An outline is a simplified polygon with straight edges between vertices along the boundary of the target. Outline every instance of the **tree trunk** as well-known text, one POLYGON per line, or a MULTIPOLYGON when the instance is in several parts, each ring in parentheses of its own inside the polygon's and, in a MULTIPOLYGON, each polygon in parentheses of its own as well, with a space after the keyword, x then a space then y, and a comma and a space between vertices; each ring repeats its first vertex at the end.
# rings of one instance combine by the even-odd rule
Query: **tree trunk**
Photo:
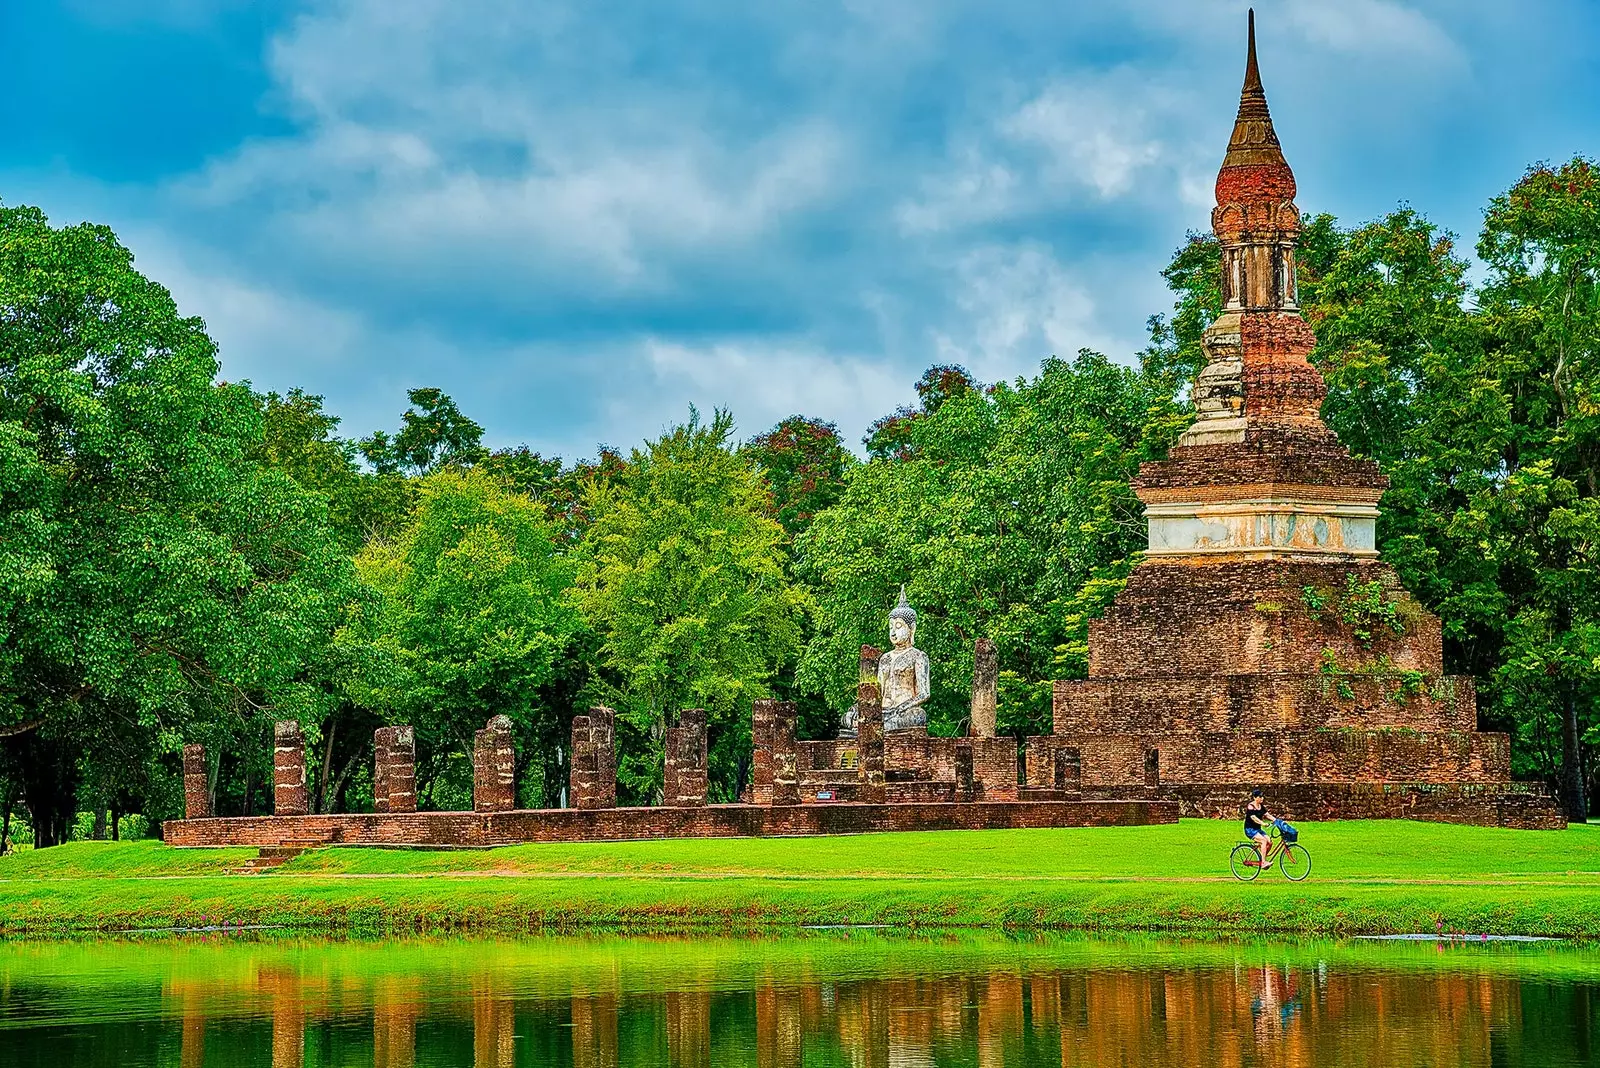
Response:
POLYGON ((1581 743, 1574 680, 1568 679, 1562 683, 1562 793, 1569 822, 1584 823, 1587 817, 1581 743))
POLYGON ((110 809, 111 837, 112 841, 120 841, 120 834, 119 830, 120 818, 120 812, 118 808, 114 806, 110 809))
POLYGON ((337 717, 329 717, 327 723, 324 750, 318 777, 319 781, 317 801, 313 811, 326 814, 329 810, 329 795, 334 775, 333 766, 334 748, 337 724, 337 717))
POLYGON ((0 856, 4 856, 8 852, 10 827, 12 811, 12 801, 8 791, 0 805, 0 856))
POLYGON ((95 817, 91 837, 95 841, 106 841, 106 810, 97 802, 95 812, 95 817))

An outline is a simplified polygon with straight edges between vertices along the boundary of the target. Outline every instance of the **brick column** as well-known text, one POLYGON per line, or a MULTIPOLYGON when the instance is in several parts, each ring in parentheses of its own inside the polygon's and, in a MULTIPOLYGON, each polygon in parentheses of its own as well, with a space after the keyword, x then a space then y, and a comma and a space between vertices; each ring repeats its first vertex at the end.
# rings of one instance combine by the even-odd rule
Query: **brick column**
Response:
POLYGON ((614 710, 603 706, 592 707, 587 716, 575 716, 572 727, 569 781, 569 806, 580 809, 599 809, 616 807, 616 791, 614 732, 614 710))
POLYGON ((377 812, 416 812, 415 783, 415 744, 413 727, 405 725, 380 728, 374 733, 374 803, 377 812))
POLYGON ((304 738, 298 721, 275 721, 274 728, 274 814, 280 816, 308 815, 309 811, 304 738))
MULTIPOLYGON (((858 713, 857 726, 859 800, 865 803, 880 804, 887 802, 885 771, 885 753, 881 697, 875 674, 875 658, 873 680, 859 682, 857 704, 858 713)), ((864 676, 867 662, 863 649, 862 670, 864 676)))
POLYGON ((386 727, 374 730, 373 800, 374 811, 378 813, 389 813, 389 775, 391 762, 392 728, 386 727))
POLYGON ((706 730, 706 712, 702 709, 687 709, 680 712, 678 725, 666 729, 666 744, 663 804, 674 807, 696 807, 705 805, 707 798, 707 770, 708 756, 706 730))
POLYGON ((752 723, 753 745, 751 803, 789 805, 799 804, 799 788, 798 753, 795 737, 796 703, 763 699, 754 701, 752 723))
POLYGON ((795 734, 797 707, 794 702, 774 702, 772 730, 772 805, 796 805, 800 803, 799 788, 798 755, 795 734))
POLYGON ((186 819, 198 819, 209 818, 213 815, 209 786, 209 774, 205 747, 199 744, 188 744, 183 747, 183 779, 186 819))
POLYGON ((514 808, 514 752, 511 721, 502 714, 490 718, 485 729, 476 732, 474 738, 474 810, 480 812, 509 811, 514 808))
POLYGON ((757 805, 768 805, 772 803, 774 767, 773 739, 777 701, 772 699, 758 699, 753 702, 752 715, 752 742, 753 746, 751 770, 750 802, 757 805))
POLYGON ((970 732, 973 737, 992 738, 997 734, 997 700, 998 656, 994 642, 986 638, 978 638, 974 647, 974 677, 970 708, 970 732))

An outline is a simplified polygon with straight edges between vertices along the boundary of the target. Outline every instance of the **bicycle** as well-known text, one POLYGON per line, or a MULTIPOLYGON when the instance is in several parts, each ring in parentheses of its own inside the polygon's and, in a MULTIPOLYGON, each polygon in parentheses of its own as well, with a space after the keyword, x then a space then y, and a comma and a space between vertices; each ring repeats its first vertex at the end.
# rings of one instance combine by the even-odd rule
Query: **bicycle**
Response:
MULTIPOLYGON (((1279 830, 1274 824, 1265 829, 1271 840, 1266 859, 1268 866, 1276 860, 1281 871, 1288 880, 1296 882, 1302 881, 1309 875, 1311 868, 1311 858, 1306 848, 1296 842, 1284 843, 1279 830)), ((1230 869, 1235 878, 1241 881, 1252 881, 1258 877, 1263 867, 1261 855, 1254 844, 1248 841, 1237 845, 1231 851, 1229 861, 1230 869)))

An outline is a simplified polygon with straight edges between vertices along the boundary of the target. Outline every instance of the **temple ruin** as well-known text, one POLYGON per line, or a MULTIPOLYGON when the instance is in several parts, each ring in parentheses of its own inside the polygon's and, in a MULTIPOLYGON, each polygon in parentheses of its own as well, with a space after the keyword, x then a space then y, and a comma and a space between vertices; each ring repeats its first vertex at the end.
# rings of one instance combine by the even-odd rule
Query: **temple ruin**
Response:
POLYGON ((527 841, 1170 823, 1180 814, 1232 817, 1251 786, 1264 786, 1273 809, 1300 819, 1405 817, 1533 828, 1565 826, 1559 808, 1542 785, 1511 783, 1508 736, 1478 731, 1473 679, 1443 674, 1441 622, 1411 596, 1376 552, 1375 525, 1387 481, 1372 461, 1352 457, 1320 417, 1324 380, 1308 360, 1315 338, 1297 308, 1294 256, 1301 224, 1294 179, 1275 133, 1258 70, 1252 20, 1240 109, 1217 181, 1213 227, 1221 247, 1224 312, 1205 332, 1206 366, 1192 392, 1196 418, 1164 460, 1143 465, 1134 485, 1148 520, 1148 551, 1104 617, 1090 625, 1088 679, 1054 683, 1053 733, 1018 742, 997 732, 998 651, 986 638, 975 642, 969 737, 930 737, 925 723, 931 664, 914 644, 917 614, 904 595, 888 613, 890 650, 861 647, 857 696, 834 739, 798 740, 793 703, 754 701, 749 782, 740 803, 711 804, 707 713, 689 708, 664 728, 661 804, 618 808, 615 712, 599 706, 573 719, 567 808, 517 810, 512 724, 497 715, 474 738, 472 812, 416 812, 414 735, 408 726, 385 727, 375 735, 375 814, 310 815, 303 733, 292 720, 274 726, 274 815, 214 818, 203 748, 184 747, 185 820, 165 824, 166 839, 178 845, 493 845, 527 841))

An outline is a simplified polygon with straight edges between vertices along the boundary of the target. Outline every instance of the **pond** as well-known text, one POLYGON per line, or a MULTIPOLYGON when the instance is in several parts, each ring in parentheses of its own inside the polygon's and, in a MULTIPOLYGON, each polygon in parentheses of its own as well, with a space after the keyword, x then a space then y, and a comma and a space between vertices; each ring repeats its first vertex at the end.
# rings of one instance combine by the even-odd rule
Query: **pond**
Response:
POLYGON ((856 930, 777 938, 529 938, 517 940, 420 939, 340 942, 248 933, 131 937, 106 941, 0 942, 0 1066, 71 1066, 306 1066, 747 1066, 1153 1066, 1600 1065, 1600 949, 1552 943, 1189 942, 1056 936, 1022 939, 970 935, 921 938, 856 930))

